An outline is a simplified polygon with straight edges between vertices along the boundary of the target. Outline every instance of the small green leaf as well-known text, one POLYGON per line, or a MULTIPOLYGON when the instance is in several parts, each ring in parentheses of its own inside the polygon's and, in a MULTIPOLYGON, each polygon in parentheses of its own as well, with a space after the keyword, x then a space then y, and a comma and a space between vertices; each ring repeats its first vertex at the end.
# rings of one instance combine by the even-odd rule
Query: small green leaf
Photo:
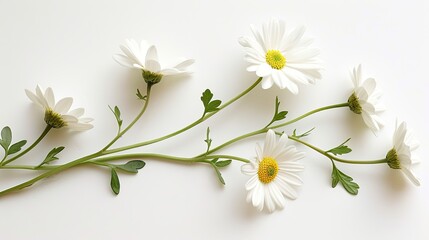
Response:
POLYGON ((220 168, 225 167, 231 164, 232 160, 226 160, 222 161, 219 161, 215 163, 216 166, 220 168))
POLYGON ((216 163, 219 159, 220 158, 216 158, 211 161, 212 163, 216 163))
POLYGON ((214 168, 217 175, 218 179, 220 182, 221 183, 224 185, 225 185, 225 182, 220 171, 219 170, 216 166, 217 165, 213 165, 213 169, 214 168))
POLYGON ((141 160, 133 160, 126 163, 127 164, 119 165, 115 165, 115 167, 127 172, 134 173, 138 173, 138 170, 143 168, 145 166, 145 162, 141 160))
POLYGON ((119 128, 121 128, 122 124, 121 114, 120 110, 116 105, 113 110, 109 105, 110 110, 111 110, 115 117, 119 128))
POLYGON ((18 152, 22 150, 20 149, 28 142, 25 140, 21 140, 23 141, 20 141, 16 143, 11 146, 10 147, 8 150, 7 154, 10 155, 18 152))
POLYGON ((206 152, 207 152, 211 149, 210 148, 212 141, 212 139, 210 137, 210 128, 208 127, 206 131, 206 139, 203 141, 206 142, 207 146, 207 148, 206 152))
POLYGON ((338 146, 334 148, 327 151, 325 152, 329 152, 335 155, 340 155, 349 153, 353 150, 352 149, 345 145, 351 138, 348 139, 344 142, 338 146))
POLYGON ((287 114, 288 114, 288 111, 279 111, 280 101, 279 103, 278 97, 276 97, 275 108, 275 110, 274 115, 272 119, 268 125, 265 126, 267 127, 271 125, 271 124, 277 121, 279 121, 285 119, 287 114))
POLYGON ((299 134, 299 136, 296 132, 296 129, 294 129, 292 136, 299 139, 300 138, 305 137, 311 134, 311 132, 315 129, 313 126, 313 128, 309 130, 302 134, 299 134))
POLYGON ((139 99, 144 100, 148 99, 147 98, 147 96, 143 96, 138 88, 137 91, 136 95, 139 99))
POLYGON ((218 108, 221 104, 221 100, 213 100, 212 102, 213 95, 209 89, 206 89, 203 93, 201 97, 201 101, 203 102, 204 108, 204 116, 206 113, 213 112, 219 110, 219 108, 218 108))
POLYGON ((112 168, 111 171, 111 188, 113 192, 117 195, 119 194, 120 190, 120 183, 119 178, 116 171, 112 168))
POLYGON ((58 154, 63 150, 64 150, 65 147, 63 146, 59 146, 61 147, 54 148, 49 152, 43 161, 39 166, 41 166, 45 164, 49 163, 55 160, 58 160, 59 158, 55 156, 58 154))
POLYGON ((6 153, 11 143, 12 139, 12 133, 10 127, 7 126, 3 128, 1 132, 1 136, 0 145, 5 149, 6 153))
POLYGON ((358 193, 359 186, 357 183, 353 182, 353 178, 345 174, 339 170, 337 168, 333 162, 332 161, 333 166, 332 175, 331 174, 332 180, 332 186, 334 189, 337 185, 339 181, 347 192, 353 195, 357 195, 358 193))

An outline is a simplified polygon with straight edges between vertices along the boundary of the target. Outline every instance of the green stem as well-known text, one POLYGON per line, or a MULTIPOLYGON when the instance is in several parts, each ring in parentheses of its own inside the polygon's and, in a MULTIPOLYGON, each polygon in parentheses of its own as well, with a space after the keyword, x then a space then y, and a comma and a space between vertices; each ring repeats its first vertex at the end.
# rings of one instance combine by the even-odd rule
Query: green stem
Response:
POLYGON ((215 112, 211 112, 206 114, 197 120, 183 128, 177 131, 158 138, 126 146, 108 150, 103 153, 103 155, 105 155, 123 151, 132 149, 148 145, 159 142, 180 134, 194 127, 203 122, 218 112, 225 108, 239 99, 248 93, 253 89, 261 82, 262 78, 258 78, 251 86, 242 92, 238 95, 227 102, 219 106, 219 110, 215 112))
POLYGON ((27 153, 35 147, 48 133, 48 132, 53 128, 49 125, 48 124, 42 133, 35 141, 33 144, 19 154, 1 163, 0 166, 3 166, 19 158, 27 153))
POLYGON ((40 166, 22 165, 3 165, 5 166, 0 166, 0 169, 4 169, 19 170, 51 170, 61 165, 54 165, 40 166))
MULTIPOLYGON (((269 127, 272 129, 278 128, 289 125, 307 117, 311 115, 322 111, 331 109, 344 107, 348 107, 348 103, 343 103, 339 104, 331 105, 319 108, 308 112, 302 115, 287 122, 280 124, 269 127)), ((258 130, 244 134, 238 137, 232 139, 222 144, 217 147, 212 149, 206 153, 198 155, 197 157, 201 156, 205 154, 209 154, 219 150, 229 145, 246 138, 250 137, 267 132, 269 128, 265 127, 258 130)))
POLYGON ((350 164, 376 164, 387 163, 387 160, 385 159, 373 160, 346 160, 335 156, 325 151, 298 138, 292 136, 288 136, 288 138, 292 140, 302 144, 310 148, 332 160, 339 162, 350 164))
POLYGON ((129 130, 133 127, 135 123, 139 120, 146 110, 149 103, 150 95, 152 84, 147 84, 147 90, 145 103, 141 111, 129 125, 123 130, 118 133, 116 137, 112 139, 112 141, 107 144, 100 152, 101 154, 107 152, 107 149, 110 147, 121 137, 129 130))

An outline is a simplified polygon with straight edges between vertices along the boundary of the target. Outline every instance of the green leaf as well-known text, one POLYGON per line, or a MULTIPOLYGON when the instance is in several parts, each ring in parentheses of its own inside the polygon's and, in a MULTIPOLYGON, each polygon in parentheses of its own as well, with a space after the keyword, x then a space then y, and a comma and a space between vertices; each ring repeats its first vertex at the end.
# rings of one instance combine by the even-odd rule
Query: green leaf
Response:
POLYGON ((333 166, 332 175, 331 174, 332 180, 332 187, 335 188, 340 181, 341 184, 347 192, 353 195, 357 195, 358 193, 359 186, 357 183, 353 182, 353 178, 345 174, 339 170, 337 168, 333 162, 332 161, 333 166))
POLYGON ((217 175, 218 179, 220 182, 221 183, 224 185, 225 185, 225 182, 220 171, 219 170, 216 166, 217 165, 213 165, 213 169, 214 168, 217 175))
POLYGON ((206 152, 207 152, 211 149, 210 148, 212 141, 212 139, 210 137, 210 128, 208 127, 206 131, 206 139, 203 141, 206 142, 207 146, 207 148, 206 152))
POLYGON ((119 194, 120 190, 120 183, 119 178, 116 171, 112 168, 111 171, 111 188, 113 192, 117 195, 119 194))
POLYGON ((110 110, 111 110, 115 117, 119 128, 122 126, 123 119, 122 121, 121 117, 121 113, 118 107, 116 105, 113 110, 109 105, 110 110))
POLYGON ((10 155, 18 152, 22 150, 20 149, 28 142, 25 140, 21 140, 23 141, 20 141, 16 143, 11 146, 10 147, 8 150, 7 154, 10 155))
POLYGON ((270 126, 273 123, 277 121, 279 121, 285 119, 287 114, 288 114, 288 111, 279 111, 280 101, 279 103, 278 97, 276 97, 275 108, 274 116, 273 117, 269 124, 266 127, 270 126))
POLYGON ((226 160, 222 161, 217 161, 215 164, 216 166, 220 168, 225 167, 231 164, 232 160, 226 160))
POLYGON ((145 162, 141 160, 133 160, 121 165, 115 165, 115 167, 127 172, 134 173, 138 173, 138 170, 143 168, 145 166, 145 162))
POLYGON ((59 158, 55 156, 58 154, 63 150, 64 150, 65 147, 63 146, 59 146, 61 147, 54 148, 49 152, 43 161, 39 166, 41 166, 45 164, 49 163, 55 160, 58 160, 59 158))
POLYGON ((215 163, 219 160, 219 158, 215 158, 210 162, 215 163))
POLYGON ((203 102, 204 108, 204 116, 206 113, 213 112, 219 110, 219 108, 218 108, 221 104, 221 100, 213 100, 212 102, 213 95, 209 89, 206 89, 203 93, 201 97, 201 101, 203 102))
POLYGON ((136 95, 139 99, 144 100, 148 99, 147 98, 147 96, 143 96, 138 88, 137 91, 136 95))
POLYGON ((311 132, 315 129, 313 126, 313 128, 309 130, 302 134, 299 134, 299 136, 296 132, 296 129, 294 129, 292 136, 299 139, 300 138, 305 137, 311 134, 311 132))
POLYGON ((349 153, 353 150, 352 149, 345 145, 351 138, 348 139, 344 142, 338 146, 334 148, 327 151, 325 152, 329 152, 335 155, 340 155, 349 153))
POLYGON ((6 153, 11 143, 12 139, 12 133, 10 127, 7 126, 2 129, 1 134, 0 145, 5 149, 6 153))

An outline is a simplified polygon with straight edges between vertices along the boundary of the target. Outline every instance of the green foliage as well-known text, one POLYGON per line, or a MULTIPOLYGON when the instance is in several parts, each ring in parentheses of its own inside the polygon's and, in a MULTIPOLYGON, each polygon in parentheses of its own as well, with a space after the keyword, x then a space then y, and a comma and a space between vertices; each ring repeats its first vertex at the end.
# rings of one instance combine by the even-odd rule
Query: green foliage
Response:
POLYGON ((143 96, 138 88, 137 91, 136 96, 141 100, 145 100, 143 101, 147 100, 147 96, 143 96))
POLYGON ((145 166, 145 162, 141 160, 132 160, 124 164, 120 165, 113 165, 117 168, 124 171, 131 173, 138 173, 138 170, 143 168, 145 166))
POLYGON ((62 151, 63 151, 65 147, 63 146, 59 146, 61 147, 54 148, 49 152, 43 161, 39 166, 41 166, 45 164, 47 164, 55 160, 58 160, 59 158, 55 156, 58 154, 62 151))
POLYGON ((12 143, 12 132, 10 128, 10 127, 7 126, 2 129, 1 134, 0 144, 3 148, 5 152, 5 157, 9 155, 14 154, 20 151, 21 151, 21 149, 27 142, 26 140, 22 140, 13 144, 12 143))
POLYGON ((332 164, 333 168, 331 178, 332 176, 332 186, 334 189, 337 185, 339 181, 341 184, 347 192, 353 195, 357 195, 358 193, 359 186, 357 183, 353 182, 353 178, 345 174, 339 170, 338 169, 335 165, 333 161, 332 160, 332 164))
POLYGON ((211 162, 215 164, 216 167, 220 168, 225 167, 231 164, 232 160, 217 161, 220 159, 218 158, 216 158, 211 161, 211 162))
POLYGON ((210 128, 208 127, 206 131, 206 139, 203 141, 206 142, 207 146, 206 154, 210 149, 211 143, 212 143, 212 139, 210 137, 210 128))
POLYGON ((218 179, 222 185, 225 185, 225 182, 223 178, 221 173, 218 168, 215 164, 212 164, 214 168, 217 175, 218 179))
POLYGON ((201 100, 203 103, 204 107, 204 111, 203 116, 210 112, 214 112, 219 110, 219 106, 221 105, 221 100, 212 100, 213 96, 213 95, 209 89, 207 89, 202 93, 201 100))
POLYGON ((27 142, 26 140, 22 140, 16 143, 11 145, 8 150, 7 154, 10 155, 18 152, 22 150, 21 149, 27 142))
POLYGON ((279 121, 285 119, 287 114, 288 114, 288 111, 279 111, 280 101, 279 103, 278 97, 276 97, 275 108, 274 116, 273 117, 269 124, 266 125, 266 127, 270 126, 273 123, 277 121, 279 121))
POLYGON ((117 173, 114 168, 111 168, 111 183, 110 183, 112 191, 117 195, 119 194, 120 190, 120 183, 119 178, 117 174, 117 173))
POLYGON ((118 107, 117 106, 113 107, 115 108, 113 109, 109 106, 110 109, 114 115, 116 119, 119 129, 121 129, 121 128, 123 121, 121 118, 121 113, 118 107))
POLYGON ((346 145, 345 144, 352 138, 350 138, 338 146, 327 151, 325 152, 329 153, 328 152, 333 154, 336 155, 341 155, 349 153, 353 150, 346 145))
POLYGON ((292 136, 293 137, 298 139, 304 137, 305 137, 311 134, 311 132, 315 129, 313 126, 313 128, 309 130, 302 134, 298 134, 296 133, 296 129, 294 129, 292 136))

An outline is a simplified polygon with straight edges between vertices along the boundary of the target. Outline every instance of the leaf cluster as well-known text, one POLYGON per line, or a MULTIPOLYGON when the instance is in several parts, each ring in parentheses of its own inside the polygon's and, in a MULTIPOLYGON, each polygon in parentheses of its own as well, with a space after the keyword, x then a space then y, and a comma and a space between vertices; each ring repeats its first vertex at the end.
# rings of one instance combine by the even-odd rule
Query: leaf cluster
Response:
POLYGON ((208 89, 206 89, 202 94, 201 98, 200 98, 204 106, 204 111, 203 116, 204 116, 208 113, 217 111, 221 108, 218 107, 222 104, 221 100, 212 100, 213 96, 212 92, 208 89))
POLYGON ((119 177, 116 170, 120 170, 129 173, 138 173, 138 170, 142 169, 145 165, 145 162, 141 160, 131 160, 124 164, 116 165, 112 164, 108 164, 111 169, 111 178, 110 185, 113 192, 117 195, 118 195, 120 191, 120 182, 119 177))
POLYGON ((11 155, 21 151, 22 147, 28 142, 26 140, 22 140, 12 144, 12 132, 10 128, 10 127, 7 126, 2 129, 1 134, 0 144, 4 150, 5 151, 5 155, 4 158, 5 158, 9 155, 11 155))

